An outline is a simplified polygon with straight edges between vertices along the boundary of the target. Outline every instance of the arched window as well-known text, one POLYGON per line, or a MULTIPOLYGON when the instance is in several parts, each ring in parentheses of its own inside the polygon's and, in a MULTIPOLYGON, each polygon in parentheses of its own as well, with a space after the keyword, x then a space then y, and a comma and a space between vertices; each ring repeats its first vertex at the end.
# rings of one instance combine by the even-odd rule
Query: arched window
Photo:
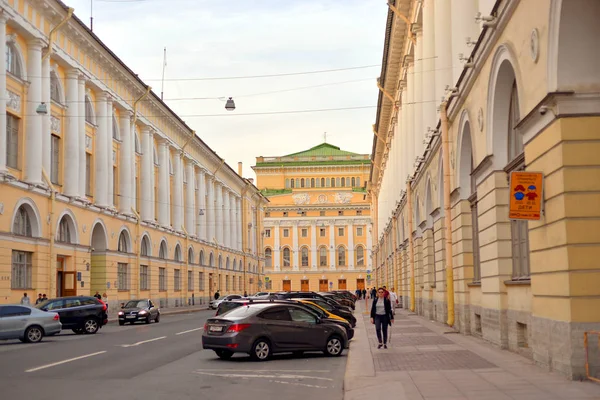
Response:
POLYGON ((58 235, 56 240, 59 242, 66 243, 71 243, 71 234, 69 225, 69 221, 67 216, 63 216, 59 224, 59 228, 58 235))
POLYGON ((326 178, 326 187, 330 187, 331 185, 331 180, 330 178, 326 178))
POLYGON ((179 244, 177 244, 174 253, 174 260, 179 262, 183 261, 182 260, 181 248, 179 244))
POLYGON ((17 235, 23 236, 32 237, 32 232, 31 221, 28 213, 24 206, 21 206, 17 211, 14 221, 13 226, 13 233, 17 235))
MULTIPOLYGON (((335 178, 331 178, 331 187, 336 187, 336 183, 335 178)), ((338 179, 339 181, 339 178, 338 179)))
POLYGON ((268 267, 272 267, 272 251, 270 248, 266 248, 265 251, 265 266, 268 267))
POLYGON ((201 265, 205 265, 204 251, 202 249, 200 252, 199 260, 199 264, 201 265))
POLYGON ((337 177, 335 183, 336 181, 335 185, 336 187, 340 187, 341 186, 340 182, 341 184, 341 181, 339 177, 337 177))
POLYGON ((188 263, 193 264, 194 262, 194 253, 192 248, 190 247, 188 250, 188 263))
POLYGON ((127 253, 128 253, 128 246, 127 235, 126 231, 122 231, 120 234, 118 244, 118 252, 127 253))
POLYGON ((237 262, 234 258, 232 265, 232 269, 235 271, 237 267, 237 262))
POLYGON ((6 71, 19 78, 22 78, 23 68, 18 53, 14 44, 12 43, 6 43, 6 71))
POLYGON ((167 246, 165 241, 162 241, 160 246, 159 253, 159 258, 162 259, 166 259, 167 257, 167 246))
POLYGON ((209 260, 209 266, 214 267, 215 265, 214 257, 213 253, 210 253, 209 260))
POLYGON ((343 176, 341 179, 341 187, 345 187, 346 185, 346 180, 343 176))
POLYGON ((300 179, 298 178, 296 178, 295 181, 296 188, 300 188, 301 187, 300 184, 300 179))
POLYGON ((321 178, 321 187, 325 187, 325 178, 321 178))
POLYGON ((311 178, 311 183, 310 187, 313 188, 315 187, 315 179, 313 178, 311 178))
POLYGON ((226 259, 226 270, 229 270, 230 268, 230 260, 228 256, 226 259))
POLYGON ((283 266, 285 267, 289 267, 290 265, 290 249, 286 247, 283 251, 283 266))
POLYGON ((51 100, 57 103, 62 103, 61 88, 60 82, 58 77, 55 71, 51 71, 50 75, 51 85, 50 87, 51 91, 51 100))
POLYGON ((344 247, 343 246, 339 246, 341 247, 338 247, 338 264, 336 265, 341 266, 346 266, 346 251, 344 247))
POLYGON ((94 109, 90 99, 89 96, 85 96, 85 121, 93 125, 94 123, 94 109))
POLYGON ((117 120, 115 116, 113 114, 112 123, 112 138, 115 139, 119 140, 119 129, 117 120))
POLYGON ((357 177, 356 180, 356 187, 360 187, 361 186, 361 182, 359 177, 357 177))
POLYGON ((356 265, 359 266, 364 266, 364 249, 362 246, 358 246, 356 249, 356 265))
POLYGON ((327 250, 325 247, 321 247, 319 250, 319 265, 322 266, 327 266, 327 250))
POLYGON ((294 179, 291 179, 290 183, 290 187, 293 188, 295 187, 295 184, 294 179))
POLYGON ((144 236, 141 243, 141 248, 140 255, 142 256, 146 256, 146 257, 151 255, 150 249, 150 245, 149 240, 147 236, 144 236))
POLYGON ((300 181, 300 187, 303 188, 305 187, 305 180, 303 177, 300 181))
POLYGON ((316 181, 316 186, 317 188, 321 187, 321 179, 317 178, 316 181))
POLYGON ((289 179, 285 179, 285 187, 286 189, 290 188, 290 181, 289 179))
POLYGON ((309 254, 308 249, 307 247, 303 247, 301 250, 301 265, 304 267, 308 267, 309 263, 309 254))
POLYGON ((356 187, 356 180, 353 176, 351 179, 351 185, 352 187, 356 187))

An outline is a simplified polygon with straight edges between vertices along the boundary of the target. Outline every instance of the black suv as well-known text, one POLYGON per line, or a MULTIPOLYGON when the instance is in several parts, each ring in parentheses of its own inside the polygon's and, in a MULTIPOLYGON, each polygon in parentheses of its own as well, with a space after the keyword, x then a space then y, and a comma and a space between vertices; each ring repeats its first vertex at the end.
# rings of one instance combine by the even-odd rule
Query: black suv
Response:
POLYGON ((74 296, 70 297, 62 297, 47 300, 34 306, 43 311, 51 311, 59 314, 60 321, 62 324, 63 329, 71 329, 77 334, 94 334, 104 325, 108 322, 107 310, 107 306, 95 297, 87 296, 74 296))

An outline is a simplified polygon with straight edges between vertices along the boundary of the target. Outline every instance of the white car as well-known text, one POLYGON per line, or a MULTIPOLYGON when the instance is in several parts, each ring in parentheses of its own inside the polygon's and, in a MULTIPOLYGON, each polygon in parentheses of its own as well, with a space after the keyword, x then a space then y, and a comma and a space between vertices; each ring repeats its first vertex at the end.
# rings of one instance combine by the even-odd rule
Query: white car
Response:
POLYGON ((243 298, 243 296, 235 294, 231 294, 233 295, 228 295, 220 298, 216 300, 211 300, 209 303, 209 308, 212 309, 217 309, 219 305, 220 304, 224 301, 226 301, 243 298))

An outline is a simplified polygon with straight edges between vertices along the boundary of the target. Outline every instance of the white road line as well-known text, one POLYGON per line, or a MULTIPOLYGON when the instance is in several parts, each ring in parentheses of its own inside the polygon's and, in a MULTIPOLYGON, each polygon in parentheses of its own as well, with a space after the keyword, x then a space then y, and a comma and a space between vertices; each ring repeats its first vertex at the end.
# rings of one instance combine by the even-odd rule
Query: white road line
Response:
POLYGON ((309 379, 329 381, 333 381, 333 379, 327 378, 310 376, 302 375, 288 375, 284 374, 278 375, 270 375, 248 374, 223 374, 211 373, 207 372, 195 371, 196 373, 204 375, 223 377, 234 378, 266 378, 273 379, 271 378, 286 379, 309 379))
POLYGON ((189 330, 176 333, 176 335, 180 335, 185 334, 191 332, 197 331, 203 329, 203 327, 198 328, 189 330))
MULTIPOLYGON (((253 371, 258 373, 265 372, 276 372, 280 373, 282 372, 305 373, 326 373, 331 371, 329 370, 253 370, 253 371)), ((240 369, 227 369, 228 372, 248 372, 248 370, 240 369)), ((205 371, 210 372, 214 372, 214 369, 197 369, 194 371, 199 372, 205 371)))
POLYGON ((30 373, 28 372, 33 372, 44 369, 56 366, 67 363, 86 358, 106 353, 106 351, 100 351, 98 352, 89 354, 69 359, 53 363, 38 367, 27 370, 24 372, 30 373))
POLYGON ((274 383, 286 384, 291 385, 301 386, 315 388, 327 389, 329 387, 314 385, 306 384, 302 383, 290 382, 274 380, 270 380, 269 382, 274 383))
POLYGON ((120 345, 120 347, 124 347, 124 348, 137 346, 143 344, 159 340, 164 339, 167 337, 165 336, 161 337, 160 337, 147 340, 138 342, 133 344, 130 344, 120 345))

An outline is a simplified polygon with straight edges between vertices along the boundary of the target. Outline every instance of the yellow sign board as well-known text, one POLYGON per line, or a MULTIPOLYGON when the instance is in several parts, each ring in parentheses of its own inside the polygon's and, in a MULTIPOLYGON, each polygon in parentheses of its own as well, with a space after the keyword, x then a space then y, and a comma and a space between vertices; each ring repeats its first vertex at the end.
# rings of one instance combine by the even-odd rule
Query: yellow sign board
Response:
POLYGON ((510 191, 509 214, 509 219, 522 220, 540 220, 542 208, 543 188, 543 174, 540 172, 518 171, 512 171, 510 177, 510 191))

